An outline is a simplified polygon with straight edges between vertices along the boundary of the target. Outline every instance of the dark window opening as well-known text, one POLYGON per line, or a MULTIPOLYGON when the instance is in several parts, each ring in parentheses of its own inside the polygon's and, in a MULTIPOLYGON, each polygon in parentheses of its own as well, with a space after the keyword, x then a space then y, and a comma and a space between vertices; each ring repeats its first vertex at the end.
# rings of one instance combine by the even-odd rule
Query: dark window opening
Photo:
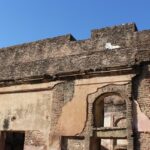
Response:
POLYGON ((1 132, 1 140, 0 144, 1 142, 1 147, 3 147, 3 150, 23 150, 24 148, 25 133, 23 132, 1 132))

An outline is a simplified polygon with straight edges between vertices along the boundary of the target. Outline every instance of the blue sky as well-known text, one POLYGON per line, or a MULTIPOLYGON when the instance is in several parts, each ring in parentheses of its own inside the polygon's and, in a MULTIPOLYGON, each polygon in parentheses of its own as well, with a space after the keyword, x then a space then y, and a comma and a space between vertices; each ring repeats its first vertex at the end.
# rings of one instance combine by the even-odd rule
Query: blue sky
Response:
POLYGON ((4 47, 23 43, 56 36, 65 34, 70 33, 77 39, 86 39, 90 37, 90 32, 92 29, 115 25, 130 22, 136 22, 139 30, 150 29, 150 0, 0 0, 0 47, 4 47))

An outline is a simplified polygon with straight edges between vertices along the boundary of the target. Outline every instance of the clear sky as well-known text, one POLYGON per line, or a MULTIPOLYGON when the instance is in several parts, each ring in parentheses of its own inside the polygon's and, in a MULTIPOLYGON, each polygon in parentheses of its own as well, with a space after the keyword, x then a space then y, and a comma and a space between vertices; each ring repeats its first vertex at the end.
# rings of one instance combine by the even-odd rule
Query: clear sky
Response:
POLYGON ((23 43, 56 36, 71 33, 77 39, 86 39, 90 37, 90 33, 91 29, 99 28, 130 22, 136 22, 139 30, 150 29, 150 0, 0 0, 0 47, 4 47, 23 43))

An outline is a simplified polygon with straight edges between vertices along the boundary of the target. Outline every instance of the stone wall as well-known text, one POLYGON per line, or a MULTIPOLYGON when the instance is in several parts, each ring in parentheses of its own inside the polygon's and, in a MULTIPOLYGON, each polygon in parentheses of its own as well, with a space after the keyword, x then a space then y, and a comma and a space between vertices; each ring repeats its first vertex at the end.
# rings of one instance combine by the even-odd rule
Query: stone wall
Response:
POLYGON ((60 149, 61 137, 73 137, 67 139, 68 145, 70 148, 74 149, 78 147, 82 147, 82 149, 86 149, 85 147, 86 139, 83 140, 83 137, 86 137, 87 113, 88 104, 87 101, 87 97, 89 94, 97 91, 97 89, 110 84, 115 84, 119 85, 126 84, 131 81, 132 75, 126 75, 122 76, 99 77, 95 77, 88 79, 73 80, 65 81, 34 84, 19 85, 7 87, 0 88, 0 102, 3 107, 0 113, 1 117, 0 124, 1 130, 14 131, 25 131, 25 142, 24 149, 27 150, 34 149, 38 149, 47 150, 48 148, 58 150, 60 149), (79 138, 75 137, 80 134, 79 138))
POLYGON ((84 138, 82 137, 62 137, 62 142, 61 147, 62 149, 60 150, 85 150, 85 145, 84 138))
POLYGON ((100 71, 111 70, 115 68, 125 68, 132 67, 143 62, 150 61, 150 53, 149 49, 150 45, 149 41, 150 35, 150 30, 138 32, 134 24, 126 24, 123 25, 97 30, 92 31, 92 38, 87 40, 78 41, 74 41, 72 36, 69 35, 35 42, 12 47, 4 48, 0 49, 0 70, 1 68, 0 77, 0 81, 5 80, 5 83, 1 82, 1 84, 5 84, 9 81, 10 83, 14 82, 18 82, 27 79, 39 79, 47 78, 51 80, 58 79, 58 77, 66 76, 70 75, 74 76, 78 74, 94 72, 100 71))
MULTIPOLYGON (((149 142, 150 140, 150 126, 149 128, 150 122, 150 88, 150 68, 148 64, 146 64, 141 66, 141 71, 140 75, 136 77, 134 82, 136 82, 134 89, 135 89, 135 100, 136 98, 139 105, 139 108, 141 112, 143 115, 141 115, 142 117, 136 119, 135 121, 136 123, 138 119, 142 125, 143 123, 143 127, 139 124, 138 126, 139 128, 136 127, 135 133, 136 131, 135 138, 135 146, 137 150, 148 150, 150 146, 149 142)), ((141 116, 137 114, 136 114, 136 116, 141 116)))
MULTIPOLYGON (((90 39, 77 41, 72 35, 67 35, 58 37, 1 49, 0 50, 0 121, 1 139, 0 144, 2 148, 4 143, 3 132, 18 132, 23 131, 25 134, 24 150, 97 150, 100 142, 97 132, 94 125, 94 115, 93 111, 95 100, 100 96, 103 100, 105 96, 114 95, 120 96, 126 102, 126 106, 119 107, 115 106, 107 108, 108 113, 116 113, 119 109, 123 121, 118 120, 119 116, 113 118, 116 123, 113 127, 126 125, 127 129, 122 131, 122 137, 128 139, 128 150, 146 150, 150 148, 150 92, 150 34, 150 30, 144 31, 137 31, 135 24, 126 24, 118 26, 93 30, 90 39), (124 118, 124 109, 127 109, 126 113, 124 118), (133 138, 134 140, 134 148, 133 145, 133 138)), ((113 128, 110 133, 115 133, 113 128)), ((106 117, 105 120, 111 119, 106 117)), ((99 131, 100 135, 103 132, 99 131)), ((118 138, 120 136, 116 134, 118 138)))
POLYGON ((150 140, 150 133, 146 133, 140 132, 142 133, 138 133, 136 136, 138 137, 135 137, 135 150, 149 150, 150 146, 149 142, 150 140))
POLYGON ((46 138, 45 136, 42 132, 38 131, 27 131, 26 130, 25 135, 24 150, 33 150, 31 149, 40 150, 46 150, 48 149, 48 145, 46 144, 47 142, 46 140, 48 139, 48 135, 46 138))

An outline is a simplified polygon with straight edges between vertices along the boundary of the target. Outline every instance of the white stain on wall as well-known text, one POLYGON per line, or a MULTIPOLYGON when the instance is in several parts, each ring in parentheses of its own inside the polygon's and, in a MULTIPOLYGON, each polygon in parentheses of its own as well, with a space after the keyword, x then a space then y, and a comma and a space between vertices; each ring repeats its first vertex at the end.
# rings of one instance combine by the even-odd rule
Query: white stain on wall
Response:
POLYGON ((118 45, 113 45, 110 43, 106 43, 105 46, 106 49, 111 49, 109 50, 113 49, 117 49, 121 47, 118 45))

